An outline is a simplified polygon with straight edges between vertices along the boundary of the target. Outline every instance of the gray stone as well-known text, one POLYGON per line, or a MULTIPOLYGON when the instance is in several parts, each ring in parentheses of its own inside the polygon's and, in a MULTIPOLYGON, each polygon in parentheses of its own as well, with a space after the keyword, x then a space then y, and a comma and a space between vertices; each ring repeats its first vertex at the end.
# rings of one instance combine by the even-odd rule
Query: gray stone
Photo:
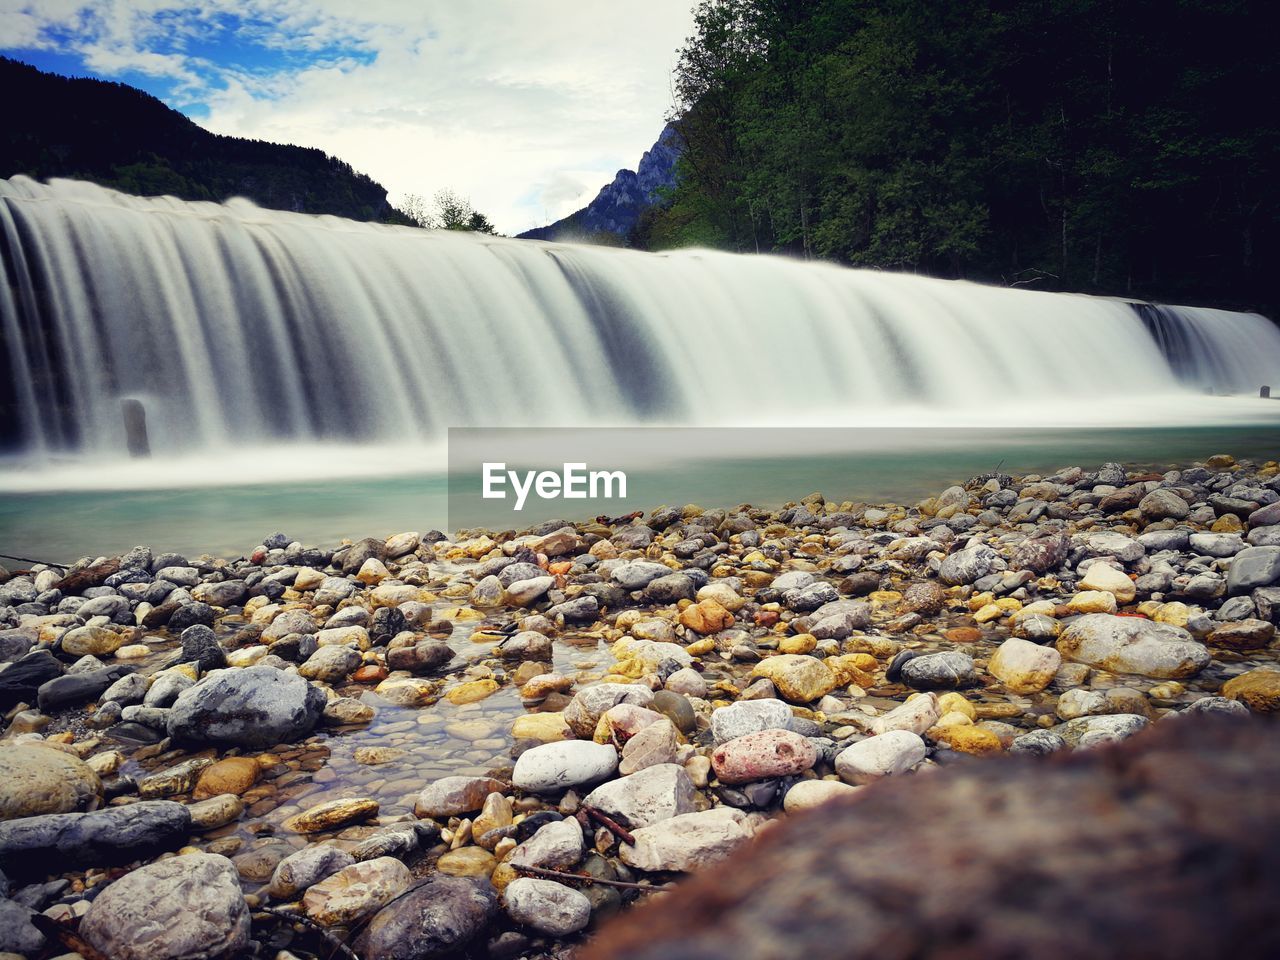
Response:
POLYGON ((975 665, 971 656, 955 651, 946 651, 912 658, 902 665, 901 676, 904 683, 913 688, 921 690, 954 689, 972 684, 976 681, 975 665))
POLYGON ((45 938, 31 922, 33 911, 26 906, 0 895, 0 953, 8 953, 34 956, 42 951, 46 942, 45 938))
POLYGON ((311 844, 281 860, 273 872, 268 891, 275 898, 287 900, 295 899, 309 887, 342 869, 356 862, 356 858, 341 848, 327 844, 311 844))
POLYGON ((624 820, 629 827, 638 828, 652 825, 680 814, 694 812, 694 787, 683 767, 673 764, 660 764, 602 785, 591 792, 585 799, 586 803, 624 820))
POLYGON ((219 644, 212 629, 206 625, 199 624, 186 628, 181 635, 182 650, 178 662, 194 662, 201 672, 224 668, 227 664, 225 652, 219 644))
MULTIPOLYGON (((742 825, 745 816, 742 811, 727 807, 717 807, 708 810, 677 816, 653 826, 634 831, 634 844, 623 844, 619 856, 627 865, 648 871, 691 871, 701 869, 726 857, 750 837, 742 825)), ((830 784, 842 790, 850 791, 844 784, 830 784)), ((799 781, 803 783, 829 783, 825 781, 799 781)))
POLYGON ((871 608, 869 603, 845 599, 827 603, 815 610, 810 617, 809 633, 818 639, 831 639, 842 640, 847 638, 856 630, 864 629, 871 624, 871 608))
POLYGON ((1209 696, 1198 699, 1173 716, 1196 715, 1205 714, 1228 715, 1247 717, 1251 715, 1249 709, 1243 703, 1220 696, 1209 696))
POLYGON ((586 595, 551 606, 545 613, 549 618, 563 617, 566 622, 591 622, 597 617, 599 610, 599 602, 595 596, 586 595))
POLYGON ((511 882, 504 891, 504 901, 508 914, 518 923, 550 936, 566 936, 584 928, 590 920, 591 903, 584 894, 563 884, 551 880, 523 877, 511 882))
POLYGON ((358 651, 349 646, 330 645, 318 648, 299 668, 299 674, 308 679, 334 684, 340 683, 361 663, 361 657, 358 651))
POLYGON ((648 561, 639 560, 621 564, 610 573, 612 578, 623 590, 632 591, 643 589, 651 582, 674 572, 671 568, 664 564, 648 561))
POLYGON ((1280 580, 1280 546, 1253 546, 1236 553, 1232 560, 1228 577, 1228 592, 1233 595, 1245 594, 1256 588, 1269 586, 1280 580))
POLYGON ((945 583, 951 585, 970 584, 993 571, 999 558, 995 551, 984 545, 975 545, 951 554, 944 559, 939 570, 939 578, 945 583))
POLYGON ((1049 730, 1042 729, 1020 735, 1013 740, 1008 749, 1010 753, 1040 756, 1058 752, 1067 749, 1067 743, 1060 735, 1049 730))
POLYGON ((234 865, 225 857, 200 853, 155 862, 130 872, 105 889, 93 902, 78 931, 96 949, 115 960, 233 960, 247 947, 250 931, 250 916, 234 865))
POLYGON ((851 745, 836 756, 834 766, 841 779, 850 784, 860 785, 872 782, 883 777, 905 773, 915 768, 924 760, 926 752, 924 741, 920 736, 907 730, 898 729, 873 736, 851 745))
POLYGON ((512 777, 512 784, 522 790, 539 793, 559 792, 567 788, 598 782, 612 775, 618 768, 618 753, 612 745, 580 740, 566 740, 541 745, 528 749, 517 759, 512 777))
POLYGON ((1197 553, 1218 558, 1232 557, 1245 548, 1244 540, 1238 535, 1222 533, 1201 532, 1190 535, 1189 546, 1191 550, 1197 553))
POLYGON ((793 716, 791 708, 784 702, 774 699, 763 699, 736 702, 712 711, 710 725, 713 738, 718 745, 752 733, 767 729, 790 730, 793 716))
POLYGON ((1149 722, 1145 717, 1132 714, 1118 714, 1103 716, 1089 716, 1077 718, 1053 728, 1053 732, 1059 734, 1067 744, 1077 749, 1082 749, 1120 741, 1136 734, 1148 726, 1149 722))
POLYGON ((171 671, 155 675, 143 699, 144 705, 148 707, 165 708, 170 707, 181 693, 194 685, 195 681, 182 672, 171 671))
MULTIPOLYGON (((119 665, 106 668, 67 674, 49 680, 40 685, 37 694, 37 702, 43 712, 50 713, 98 699, 103 692, 123 676, 133 672, 133 667, 119 665)), ((5 673, 15 669, 11 667, 5 673)))
POLYGON ((150 681, 145 675, 133 673, 123 677, 106 689, 99 699, 100 703, 116 702, 123 706, 128 706, 142 703, 149 687, 150 681))
POLYGON ((1111 556, 1126 563, 1134 562, 1146 554, 1146 549, 1142 543, 1122 533, 1111 531, 1101 531, 1079 535, 1073 542, 1079 544, 1092 556, 1111 556))
POLYGON ((1182 628, 1141 619, 1100 614, 1089 614, 1075 619, 1067 624, 1057 642, 1057 649, 1067 659, 1119 673, 1131 673, 1161 679, 1177 679, 1193 676, 1209 663, 1210 657, 1206 648, 1182 628))
POLYGON ((186 843, 191 827, 190 813, 183 804, 166 800, 155 800, 83 813, 50 814, 0 823, 0 868, 11 877, 36 877, 92 866, 110 866, 145 858, 186 843))
POLYGON ((487 880, 461 877, 435 876, 379 911, 358 938, 354 946, 358 955, 366 960, 428 960, 455 955, 486 931, 498 910, 496 893, 487 880))
POLYGON ((582 829, 575 819, 568 818, 543 825, 528 839, 514 849, 506 862, 514 866, 524 866, 557 869, 572 867, 582 859, 585 847, 582 829))
POLYGON ((1167 519, 1181 520, 1187 516, 1190 510, 1188 503, 1181 497, 1171 490, 1158 488, 1142 498, 1138 505, 1139 510, 1144 516, 1154 520, 1167 519))
POLYGON ((320 717, 326 702, 324 692, 301 677, 264 666, 216 671, 178 697, 168 721, 168 734, 178 740, 236 745, 253 749, 263 749, 304 736, 311 731, 320 717))

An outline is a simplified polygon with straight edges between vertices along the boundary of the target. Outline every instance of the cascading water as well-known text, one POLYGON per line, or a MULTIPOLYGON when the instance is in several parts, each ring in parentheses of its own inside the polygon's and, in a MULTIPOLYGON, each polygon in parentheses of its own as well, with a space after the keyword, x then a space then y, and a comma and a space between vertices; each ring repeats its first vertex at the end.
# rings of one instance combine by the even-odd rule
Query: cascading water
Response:
POLYGON ((43 185, 19 176, 0 183, 1 331, 0 444, 30 459, 51 453, 123 453, 126 443, 120 403, 129 397, 143 401, 156 453, 288 440, 397 441, 438 438, 449 425, 750 422, 759 416, 799 424, 903 405, 1013 407, 1032 400, 1053 402, 1255 390, 1280 376, 1280 330, 1258 315, 1022 291, 763 257, 692 251, 661 255, 399 228, 264 210, 242 201, 219 204, 136 198, 70 180, 43 185))

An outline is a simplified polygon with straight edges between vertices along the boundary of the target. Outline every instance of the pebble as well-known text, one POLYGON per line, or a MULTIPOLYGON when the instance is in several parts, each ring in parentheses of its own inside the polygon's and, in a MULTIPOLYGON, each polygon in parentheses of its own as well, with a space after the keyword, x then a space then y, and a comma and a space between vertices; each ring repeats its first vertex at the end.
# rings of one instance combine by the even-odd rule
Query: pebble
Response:
POLYGON ((377 800, 370 798, 355 798, 326 801, 310 808, 284 822, 285 828, 300 833, 315 833, 333 830, 377 816, 379 809, 377 800))
POLYGON ((347 926, 377 911, 408 888, 412 879, 408 868, 398 860, 391 857, 381 857, 348 865, 310 886, 303 895, 302 904, 308 917, 325 926, 347 926))
POLYGON ((1014 693, 1025 694, 1038 692, 1046 688, 1054 678, 1062 662, 1061 654, 1053 647, 1044 647, 1024 639, 1010 638, 1002 644, 988 662, 987 671, 1014 693))
POLYGON ((503 894, 505 908, 514 921, 549 936, 566 936, 585 928, 591 918, 591 903, 585 895, 566 885, 550 880, 522 877, 509 884, 503 894))
POLYGON ((694 811, 694 787, 683 767, 673 764, 660 764, 603 784, 585 796, 585 803, 624 820, 632 829, 649 826, 678 815, 694 811))
POLYGON ((612 775, 618 769, 618 753, 612 745, 576 740, 567 740, 536 746, 522 753, 516 762, 512 778, 512 785, 520 789, 537 793, 547 793, 598 782, 612 775))
POLYGON ((743 825, 745 817, 742 811, 729 807, 717 808, 675 816, 654 826, 637 829, 633 832, 634 843, 624 843, 620 850, 620 858, 626 865, 649 871, 671 871, 688 872, 702 869, 724 859, 751 837, 743 825))
POLYGON ((801 655, 784 654, 763 659, 753 670, 752 676, 768 678, 783 698, 793 703, 806 704, 817 700, 834 690, 837 684, 835 675, 823 662, 813 657, 801 655))
POLYGON ((919 735, 904 729, 895 729, 863 740, 848 747, 835 757, 835 770, 845 782, 854 785, 866 784, 884 776, 901 774, 911 771, 923 761, 926 755, 925 743, 919 735))
POLYGON ((1226 682, 1222 688, 1222 696, 1245 705, 1252 713, 1269 714, 1280 712, 1280 670, 1268 669, 1255 669, 1236 676, 1226 682))
POLYGON ((839 798, 853 796, 858 792, 858 788, 844 782, 822 779, 800 780, 786 792, 783 802, 783 809, 788 813, 795 813, 821 806, 839 798))
POLYGON ((740 784, 771 777, 797 775, 813 767, 817 760, 817 751, 809 739, 789 730, 768 729, 748 734, 719 745, 712 754, 711 760, 717 779, 726 784, 740 784))
POLYGON ((507 791, 507 783, 488 777, 448 776, 438 779, 422 788, 417 797, 414 808, 415 815, 421 818, 446 818, 480 810, 491 793, 507 791))

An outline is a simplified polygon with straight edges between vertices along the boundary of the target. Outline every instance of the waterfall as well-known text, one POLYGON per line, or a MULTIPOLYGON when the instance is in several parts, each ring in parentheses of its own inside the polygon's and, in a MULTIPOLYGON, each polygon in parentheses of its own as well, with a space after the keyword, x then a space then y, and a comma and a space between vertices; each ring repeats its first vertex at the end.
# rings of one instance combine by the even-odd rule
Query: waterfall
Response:
POLYGON ((744 423, 760 419, 799 424, 910 404, 931 408, 1137 398, 1170 393, 1249 392, 1280 379, 1280 331, 1258 315, 999 288, 769 257, 691 250, 661 255, 378 225, 264 210, 242 200, 221 204, 129 197, 84 182, 0 179, 0 251, 6 282, 0 286, 0 446, 24 455, 118 453, 126 448, 121 402, 142 401, 155 454, 283 440, 377 442, 440 438, 448 425, 573 425, 583 423, 744 423))

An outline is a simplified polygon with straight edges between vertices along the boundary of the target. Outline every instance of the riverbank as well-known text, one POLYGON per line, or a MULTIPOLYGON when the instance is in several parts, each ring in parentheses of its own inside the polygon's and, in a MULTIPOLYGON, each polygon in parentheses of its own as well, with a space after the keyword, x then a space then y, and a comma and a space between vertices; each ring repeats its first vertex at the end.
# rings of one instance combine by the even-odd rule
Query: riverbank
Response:
POLYGON ((1280 610, 1280 466, 1217 457, 1165 473, 1071 467, 1043 476, 982 475, 913 504, 830 503, 817 494, 778 509, 673 507, 614 522, 546 522, 523 534, 473 531, 452 541, 437 533, 406 533, 321 550, 272 535, 243 559, 191 558, 139 549, 63 571, 37 568, 0 575, 0 703, 7 725, 0 749, 0 867, 6 875, 2 948, 34 958, 64 952, 28 921, 36 910, 111 958, 259 955, 327 956, 342 939, 364 959, 438 956, 465 944, 490 957, 562 955, 633 899, 720 859, 775 819, 875 783, 978 757, 1081 750, 1126 737, 1176 714, 1269 713, 1280 707, 1280 676, 1273 641, 1280 610))

